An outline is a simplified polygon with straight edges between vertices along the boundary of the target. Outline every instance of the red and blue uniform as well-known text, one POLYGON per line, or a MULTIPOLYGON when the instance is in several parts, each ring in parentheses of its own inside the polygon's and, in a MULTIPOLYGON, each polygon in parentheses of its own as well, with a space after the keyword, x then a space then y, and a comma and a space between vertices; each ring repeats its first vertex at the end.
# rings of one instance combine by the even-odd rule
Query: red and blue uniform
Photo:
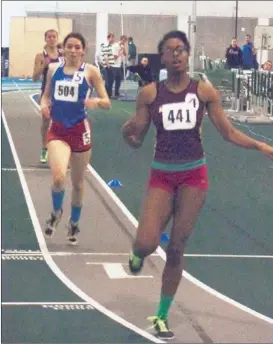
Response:
POLYGON ((85 72, 86 63, 83 63, 77 71, 72 75, 68 75, 64 73, 65 62, 62 62, 52 75, 50 88, 51 92, 51 120, 47 136, 47 142, 54 140, 61 140, 67 142, 70 147, 72 152, 83 152, 89 150, 91 147, 91 128, 88 120, 84 103, 85 99, 89 97, 91 92, 91 87, 86 79, 85 72))

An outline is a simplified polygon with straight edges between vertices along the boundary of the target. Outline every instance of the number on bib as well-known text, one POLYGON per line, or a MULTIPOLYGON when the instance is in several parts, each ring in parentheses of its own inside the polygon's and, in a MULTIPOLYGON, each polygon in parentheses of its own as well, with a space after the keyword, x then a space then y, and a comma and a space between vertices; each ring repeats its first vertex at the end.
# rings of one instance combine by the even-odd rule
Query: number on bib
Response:
POLYGON ((89 131, 90 132, 86 132, 82 134, 83 145, 89 145, 91 142, 91 132, 89 131))
POLYGON ((78 84, 82 84, 84 77, 84 72, 75 72, 73 78, 73 80, 72 81, 78 84))
POLYGON ((195 127, 197 119, 197 111, 199 107, 199 100, 195 94, 188 94, 186 97, 185 102, 177 103, 164 104, 162 107, 162 116, 163 126, 165 130, 187 130, 192 129, 195 127))
POLYGON ((66 81, 56 81, 54 97, 57 100, 65 101, 70 102, 77 102, 78 100, 78 85, 74 83, 66 81))
POLYGON ((176 120, 179 120, 181 123, 183 120, 183 116, 182 111, 183 110, 179 109, 176 116, 176 120))
POLYGON ((168 120, 173 123, 175 122, 174 111, 172 110, 169 111, 168 120))

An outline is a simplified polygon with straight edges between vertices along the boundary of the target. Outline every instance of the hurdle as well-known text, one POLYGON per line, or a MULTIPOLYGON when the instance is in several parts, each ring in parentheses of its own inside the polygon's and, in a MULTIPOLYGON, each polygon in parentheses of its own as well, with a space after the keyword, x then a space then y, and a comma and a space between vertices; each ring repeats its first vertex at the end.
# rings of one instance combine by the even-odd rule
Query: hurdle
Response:
POLYGON ((253 70, 231 69, 232 77, 231 107, 227 111, 230 117, 241 122, 262 123, 266 123, 273 124, 273 73, 269 71, 257 70, 253 70))
POLYGON ((250 96, 251 98, 250 90, 252 71, 247 71, 239 69, 231 69, 232 76, 231 95, 231 108, 228 110, 232 112, 246 111, 250 112, 250 96))
POLYGON ((253 112, 260 113, 261 115, 273 117, 273 73, 268 71, 260 71, 258 72, 256 71, 252 73, 252 83, 251 87, 252 101, 252 108, 253 112))

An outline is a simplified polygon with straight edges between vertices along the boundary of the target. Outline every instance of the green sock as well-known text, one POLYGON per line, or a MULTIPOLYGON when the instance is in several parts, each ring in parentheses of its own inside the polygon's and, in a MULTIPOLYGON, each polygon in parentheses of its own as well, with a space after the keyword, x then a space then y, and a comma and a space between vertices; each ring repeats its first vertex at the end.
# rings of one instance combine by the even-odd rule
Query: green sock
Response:
POLYGON ((168 318, 168 314, 169 310, 174 298, 174 296, 166 296, 162 294, 161 294, 159 307, 158 308, 157 316, 164 320, 165 320, 168 318))

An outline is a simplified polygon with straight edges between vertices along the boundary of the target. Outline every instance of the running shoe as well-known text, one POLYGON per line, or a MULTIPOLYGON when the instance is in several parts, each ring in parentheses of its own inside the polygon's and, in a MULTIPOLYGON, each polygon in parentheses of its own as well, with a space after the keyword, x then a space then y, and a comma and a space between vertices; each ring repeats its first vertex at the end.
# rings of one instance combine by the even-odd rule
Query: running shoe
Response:
POLYGON ((152 316, 154 317, 149 317, 148 320, 153 322, 153 324, 151 328, 154 328, 156 332, 156 336, 161 339, 164 340, 169 340, 174 338, 174 333, 169 329, 168 322, 166 319, 161 319, 161 318, 157 316, 152 316))
POLYGON ((57 214, 51 213, 51 215, 50 219, 47 220, 46 223, 45 235, 48 237, 52 237, 53 236, 60 221, 63 213, 63 212, 62 208, 61 211, 57 214))
POLYGON ((79 227, 77 223, 72 223, 70 219, 68 225, 68 236, 67 234, 68 244, 71 245, 77 245, 78 242, 77 237, 78 233, 80 232, 79 227))
POLYGON ((129 259, 129 266, 131 273, 136 274, 140 272, 143 266, 144 260, 144 258, 140 258, 137 256, 132 252, 131 253, 129 259))
POLYGON ((42 148, 40 158, 40 162, 42 163, 46 163, 48 159, 48 152, 46 148, 42 148))

